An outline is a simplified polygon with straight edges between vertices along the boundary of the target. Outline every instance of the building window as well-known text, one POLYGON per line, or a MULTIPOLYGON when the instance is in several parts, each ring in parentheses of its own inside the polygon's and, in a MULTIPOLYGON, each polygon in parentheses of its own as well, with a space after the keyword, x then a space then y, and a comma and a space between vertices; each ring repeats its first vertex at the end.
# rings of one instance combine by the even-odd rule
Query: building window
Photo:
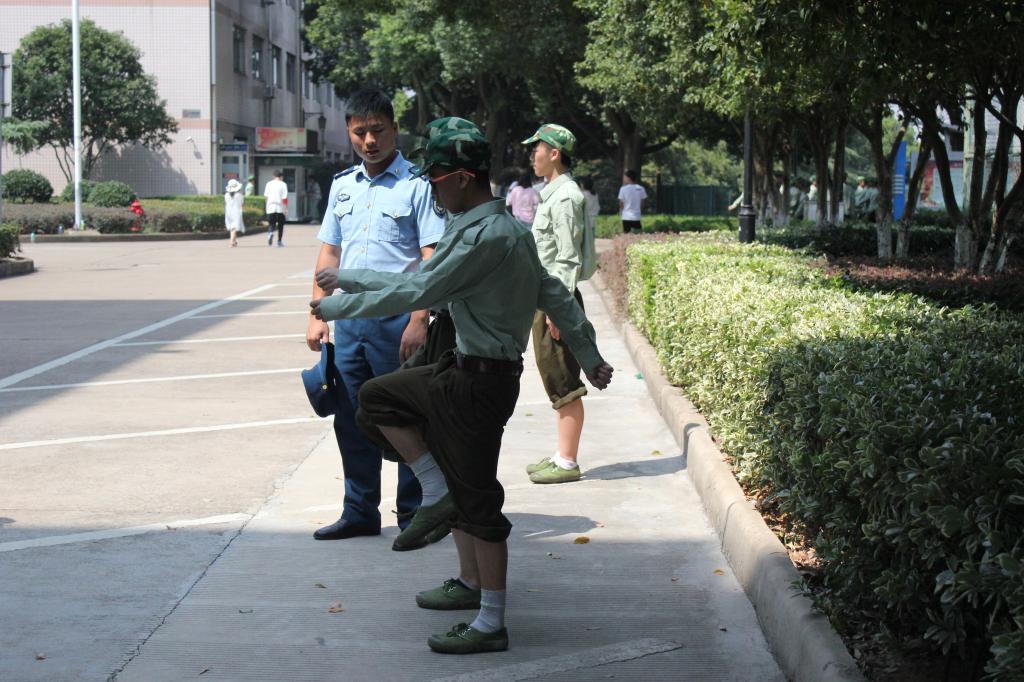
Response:
POLYGON ((272 45, 271 50, 271 84, 276 88, 281 88, 283 84, 282 79, 281 48, 272 45))
POLYGON ((314 87, 314 100, 317 102, 322 102, 322 84, 317 83, 314 87))
POLYGON ((296 56, 290 53, 286 53, 286 68, 285 75, 286 87, 289 92, 296 93, 296 56))
POLYGON ((304 62, 301 68, 302 74, 302 92, 304 98, 309 99, 310 97, 310 78, 308 69, 304 62))
POLYGON ((254 35, 252 38, 251 61, 251 70, 253 78, 261 81, 265 81, 265 75, 263 67, 263 38, 254 35))
POLYGON ((246 31, 237 25, 233 27, 233 68, 236 73, 245 74, 245 39, 246 31))

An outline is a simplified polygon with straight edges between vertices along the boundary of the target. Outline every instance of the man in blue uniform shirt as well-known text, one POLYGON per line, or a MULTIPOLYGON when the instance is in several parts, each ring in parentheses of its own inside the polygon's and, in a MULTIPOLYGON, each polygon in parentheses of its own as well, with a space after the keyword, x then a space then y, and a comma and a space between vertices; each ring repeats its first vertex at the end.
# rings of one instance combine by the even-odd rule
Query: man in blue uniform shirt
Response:
MULTIPOLYGON (((362 89, 351 95, 346 104, 346 122, 351 144, 362 163, 334 176, 319 237, 322 243, 314 272, 337 267, 401 273, 417 271, 422 260, 429 258, 444 229, 443 213, 433 202, 428 181, 414 177, 415 168, 396 148, 398 129, 390 99, 380 90, 362 89)), ((341 452, 345 478, 344 508, 339 520, 313 533, 319 541, 380 534, 380 478, 382 462, 380 450, 360 433, 354 421, 358 393, 364 381, 396 370, 426 339, 429 310, 380 318, 339 320, 335 324, 335 357, 354 410, 339 410, 333 424, 341 452)), ((405 528, 422 499, 420 485, 407 465, 400 462, 396 503, 400 527, 405 528)), ((311 315, 306 329, 309 349, 319 352, 322 344, 330 340, 330 327, 311 315)), ((326 295, 313 280, 313 298, 326 295)))

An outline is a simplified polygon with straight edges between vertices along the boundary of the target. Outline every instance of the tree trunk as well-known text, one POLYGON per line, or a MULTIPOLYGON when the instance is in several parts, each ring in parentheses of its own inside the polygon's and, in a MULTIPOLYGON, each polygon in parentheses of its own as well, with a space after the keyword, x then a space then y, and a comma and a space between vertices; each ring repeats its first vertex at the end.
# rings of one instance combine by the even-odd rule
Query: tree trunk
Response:
POLYGON ((925 171, 932 149, 931 144, 926 139, 922 139, 917 160, 908 185, 907 196, 904 213, 898 227, 896 251, 896 259, 906 259, 909 255, 912 221, 916 212, 925 171))
POLYGON ((844 194, 846 186, 845 153, 848 125, 847 120, 841 120, 838 125, 836 131, 834 158, 829 207, 831 224, 838 226, 843 224, 845 216, 845 210, 841 211, 839 207, 844 207, 844 194))
POLYGON ((963 220, 961 208, 956 202, 956 197, 951 176, 948 152, 943 137, 941 124, 935 111, 926 109, 913 111, 922 124, 922 132, 926 141, 930 143, 935 160, 946 211, 951 223, 958 226, 963 220))
POLYGON ((982 101, 983 95, 976 92, 972 113, 971 129, 973 144, 973 157, 966 201, 966 212, 965 219, 957 225, 953 267, 967 269, 974 269, 977 257, 984 220, 984 178, 987 138, 987 132, 985 122, 985 107, 982 101))
POLYGON ((807 120, 807 131, 815 168, 815 181, 817 185, 817 195, 815 199, 816 216, 815 221, 815 231, 820 234, 827 221, 828 199, 828 163, 830 147, 830 142, 823 116, 818 113, 812 113, 807 120))
POLYGON ((633 170, 639 175, 641 171, 644 144, 644 140, 635 122, 628 113, 617 109, 608 109, 605 114, 618 142, 617 161, 617 170, 620 177, 628 170, 633 170))
POLYGON ((900 132, 887 153, 884 147, 884 130, 883 125, 884 107, 880 104, 873 107, 866 123, 857 125, 869 140, 879 193, 878 208, 876 214, 876 232, 877 256, 880 260, 887 261, 892 259, 892 206, 893 202, 892 185, 892 165, 905 131, 900 132))

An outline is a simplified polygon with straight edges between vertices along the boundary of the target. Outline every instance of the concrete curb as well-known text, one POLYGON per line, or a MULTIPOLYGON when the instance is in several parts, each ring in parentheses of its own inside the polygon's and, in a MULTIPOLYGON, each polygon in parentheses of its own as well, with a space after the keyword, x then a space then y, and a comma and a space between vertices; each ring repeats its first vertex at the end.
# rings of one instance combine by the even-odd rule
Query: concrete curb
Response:
POLYGON ((229 236, 226 230, 222 232, 208 233, 194 233, 190 232, 176 233, 125 233, 103 234, 81 234, 70 232, 63 234, 37 234, 33 243, 53 243, 58 242, 69 243, 160 241, 182 241, 227 239, 229 236))
MULTIPOLYGON (((788 552, 747 499, 712 438, 704 418, 678 388, 671 385, 664 377, 655 351, 645 338, 627 319, 617 321, 630 352, 658 408, 682 450, 688 473, 704 504, 706 512, 720 539, 722 548, 735 575, 754 607, 764 634, 784 673, 795 682, 861 682, 865 679, 826 617, 815 611, 810 600, 799 591, 801 577, 789 559, 788 552)), ((609 289, 598 272, 591 281, 614 317, 616 308, 609 289)))
POLYGON ((34 261, 29 258, 14 256, 10 258, 0 259, 0 278, 3 278, 30 273, 34 271, 34 261))

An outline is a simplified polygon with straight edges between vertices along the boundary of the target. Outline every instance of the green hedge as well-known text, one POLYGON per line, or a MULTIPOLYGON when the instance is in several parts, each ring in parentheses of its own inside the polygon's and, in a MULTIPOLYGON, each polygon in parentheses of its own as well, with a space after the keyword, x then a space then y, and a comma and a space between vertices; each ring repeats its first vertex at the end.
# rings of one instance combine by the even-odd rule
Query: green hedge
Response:
MULTIPOLYGON (((211 208, 223 210, 224 204, 224 200, 223 195, 176 195, 172 196, 167 196, 155 197, 144 200, 148 202, 156 200, 204 204, 211 208)), ((252 196, 248 197, 244 197, 244 209, 250 209, 248 208, 259 210, 261 213, 265 207, 265 200, 263 196, 252 196)))
MULTIPOLYGON (((83 203, 89 203, 91 192, 100 183, 88 180, 81 180, 81 195, 83 203)), ((74 184, 70 183, 64 187, 60 196, 60 200, 65 203, 74 203, 74 184)))
POLYGON ((13 201, 44 203, 49 201, 53 194, 53 189, 49 181, 43 176, 37 172, 25 169, 14 169, 2 175, 2 192, 4 198, 13 201))
MULTIPOLYGON (((643 233, 669 233, 692 232, 721 231, 738 231, 738 223, 736 219, 728 216, 699 216, 652 214, 643 216, 642 225, 643 233)), ((596 236, 600 238, 611 238, 622 233, 622 221, 620 216, 616 214, 598 215, 596 231, 596 236)))
MULTIPOLYGON (((832 256, 875 256, 877 252, 877 233, 874 223, 853 222, 817 231, 812 223, 799 221, 782 228, 758 228, 757 238, 763 242, 793 248, 802 248, 832 256)), ((948 254, 952 257, 955 231, 947 227, 914 224, 911 229, 910 252, 911 256, 939 254, 948 254)), ((895 228, 891 232, 892 248, 895 249, 897 234, 895 228)))
MULTIPOLYGON (((146 229, 159 232, 216 232, 225 230, 224 215, 224 201, 222 197, 205 197, 200 200, 189 198, 159 199, 146 199, 141 201, 146 214, 146 229)), ((259 208, 255 207, 252 198, 248 198, 243 208, 243 222, 248 227, 255 227, 263 215, 263 200, 259 197, 259 208)))
MULTIPOLYGON (((8 222, 17 225, 21 234, 56 234, 61 226, 65 230, 70 230, 74 223, 75 213, 73 204, 43 204, 21 205, 13 204, 5 207, 5 218, 8 222)), ((129 232, 137 218, 130 210, 122 208, 106 208, 87 205, 83 207, 82 214, 85 227, 105 233, 129 232)))
POLYGON ((19 235, 19 230, 17 225, 7 223, 5 224, 0 224, 0 258, 7 258, 13 256, 16 252, 20 250, 19 235))
POLYGON ((943 309, 907 295, 854 293, 810 264, 807 258, 777 246, 744 246, 716 235, 689 235, 670 242, 637 244, 629 248, 629 314, 653 343, 670 380, 684 389, 708 418, 743 481, 758 490, 810 540, 823 563, 824 606, 841 631, 857 621, 877 632, 881 624, 903 638, 969 659, 981 651, 993 680, 1021 680, 1024 656, 1024 317, 997 314, 990 308, 943 309))
POLYGON ((103 207, 128 207, 136 197, 134 190, 127 184, 117 181, 104 181, 96 184, 90 189, 88 203, 103 207))

